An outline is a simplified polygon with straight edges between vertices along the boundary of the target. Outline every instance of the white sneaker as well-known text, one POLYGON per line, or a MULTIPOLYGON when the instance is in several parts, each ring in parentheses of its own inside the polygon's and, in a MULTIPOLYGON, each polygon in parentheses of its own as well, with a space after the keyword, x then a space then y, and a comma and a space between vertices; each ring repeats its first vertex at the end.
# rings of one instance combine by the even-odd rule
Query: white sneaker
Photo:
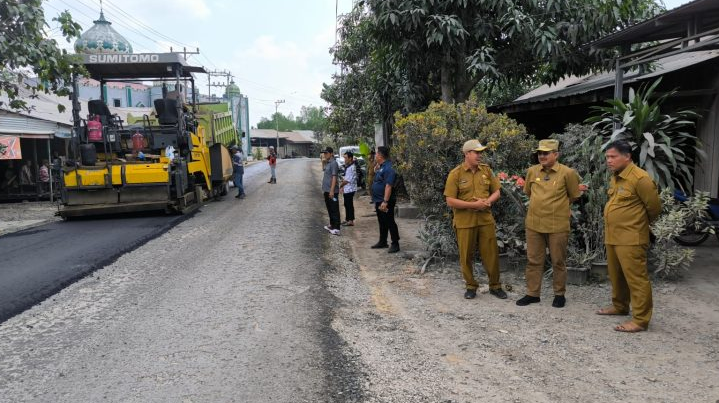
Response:
POLYGON ((339 236, 340 234, 340 230, 338 229, 332 229, 328 231, 330 232, 330 234, 339 236))
POLYGON ((331 232, 332 230, 329 226, 325 225, 324 228, 326 230, 331 232))

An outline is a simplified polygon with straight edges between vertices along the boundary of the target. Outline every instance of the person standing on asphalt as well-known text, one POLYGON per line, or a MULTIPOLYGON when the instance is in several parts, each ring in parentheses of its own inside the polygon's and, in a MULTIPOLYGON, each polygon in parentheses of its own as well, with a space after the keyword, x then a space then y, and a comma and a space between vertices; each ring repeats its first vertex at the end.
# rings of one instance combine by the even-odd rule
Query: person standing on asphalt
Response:
POLYGON ((607 252, 608 273, 612 286, 612 305, 595 312, 600 315, 628 315, 631 303, 632 313, 632 320, 613 327, 616 331, 633 333, 647 330, 652 315, 653 305, 651 284, 649 280, 647 268, 647 250, 649 246, 649 224, 657 218, 661 212, 662 208, 656 185, 648 173, 635 165, 632 161, 630 144, 625 139, 608 143, 605 153, 607 165, 612 173, 608 191, 609 199, 604 208, 605 240, 607 252))
POLYGON ((394 218, 394 209, 396 202, 396 197, 393 188, 396 178, 396 173, 389 158, 389 148, 384 146, 378 146, 375 158, 377 167, 375 173, 371 189, 372 199, 374 203, 379 225, 379 241, 370 247, 374 249, 387 248, 389 245, 388 253, 395 253, 400 250, 399 243, 400 238, 398 228, 394 218), (391 245, 387 244, 388 231, 391 238, 391 245))
POLYGON ((354 226, 355 215, 354 214, 353 198, 357 190, 357 167, 355 162, 353 153, 349 151, 344 154, 345 167, 345 171, 343 179, 340 185, 341 191, 342 189, 345 212, 345 221, 341 223, 344 226, 354 226))
POLYGON ((275 146, 269 146, 269 154, 267 158, 268 160, 271 171, 271 176, 270 181, 267 182, 273 184, 277 184, 276 180, 276 153, 274 147, 275 146))
POLYGON ((322 189, 324 196, 325 203, 328 213, 330 221, 330 225, 323 227, 333 235, 340 235, 340 217, 338 195, 338 175, 339 167, 337 162, 334 157, 333 149, 328 147, 323 151, 323 155, 326 162, 322 184, 322 189))
POLYGON ((233 170, 233 182, 238 191, 236 198, 241 199, 245 199, 245 193, 243 185, 243 177, 244 171, 243 154, 237 146, 232 146, 231 149, 232 154, 233 170))
POLYGON ((527 286, 527 294, 515 302, 518 307, 540 302, 541 287, 547 248, 549 248, 553 271, 553 279, 554 299, 551 306, 558 308, 564 307, 566 303, 566 262, 570 225, 570 204, 581 196, 579 175, 575 170, 558 162, 559 153, 558 151, 559 143, 556 139, 540 140, 537 150, 539 164, 529 167, 525 179, 524 192, 529 198, 529 206, 525 220, 525 229, 527 248, 527 263, 525 275, 527 286))
POLYGON ((475 299, 478 284, 473 275, 475 250, 479 247, 483 267, 488 276, 490 293, 499 299, 507 299, 507 294, 501 289, 499 266, 499 258, 494 219, 490 208, 500 197, 500 183, 488 165, 481 163, 482 153, 486 148, 477 140, 468 140, 463 146, 464 162, 452 170, 447 177, 444 193, 447 204, 453 211, 453 225, 456 233, 461 270, 466 284, 465 299, 475 299))

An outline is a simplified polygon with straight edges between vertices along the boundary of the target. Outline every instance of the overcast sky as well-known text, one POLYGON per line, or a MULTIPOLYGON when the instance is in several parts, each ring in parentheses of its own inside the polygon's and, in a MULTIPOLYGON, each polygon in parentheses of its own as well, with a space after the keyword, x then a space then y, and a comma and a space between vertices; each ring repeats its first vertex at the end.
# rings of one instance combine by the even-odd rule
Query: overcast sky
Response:
MULTIPOLYGON (((279 106, 281 112, 298 114, 302 105, 324 106, 320 93, 323 82, 331 83, 331 75, 337 71, 329 51, 335 40, 336 13, 347 13, 351 8, 354 0, 150 0, 102 0, 105 18, 113 23, 112 27, 129 40, 135 53, 165 52, 185 46, 194 50, 199 47, 201 54, 190 58, 190 63, 204 66, 209 70, 229 70, 243 93, 249 97, 251 126, 255 126, 261 117, 270 117, 275 109, 274 100, 283 99, 287 102, 279 106)), ((98 18, 100 10, 100 0, 45 0, 46 19, 50 20, 64 10, 68 10, 85 30, 92 26, 92 21, 98 18)), ((684 4, 689 0, 664 0, 668 9, 684 4)), ((207 77, 198 77, 201 93, 207 93, 207 77)), ((222 88, 214 88, 213 93, 220 93, 222 88)), ((55 28, 57 24, 49 21, 50 27, 55 28)))

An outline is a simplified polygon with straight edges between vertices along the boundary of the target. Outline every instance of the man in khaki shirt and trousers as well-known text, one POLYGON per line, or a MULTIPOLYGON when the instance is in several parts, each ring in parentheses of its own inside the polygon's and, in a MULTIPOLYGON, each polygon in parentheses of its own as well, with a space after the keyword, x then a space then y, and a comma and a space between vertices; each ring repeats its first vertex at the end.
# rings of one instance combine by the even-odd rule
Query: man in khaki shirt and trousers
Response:
POLYGON ((482 152, 487 148, 477 140, 469 140, 463 144, 464 162, 449 172, 444 191, 447 204, 453 211, 453 225, 456 233, 461 270, 466 284, 465 299, 472 299, 476 297, 476 291, 478 284, 473 275, 474 261, 476 248, 479 247, 483 266, 488 275, 490 293, 500 299, 506 299, 507 295, 501 288, 499 268, 498 248, 495 229, 495 224, 491 211, 491 205, 500 198, 500 184, 488 165, 481 163, 482 152))
POLYGON ((607 252, 608 273, 612 284, 612 306, 600 309, 596 314, 605 315, 627 315, 631 303, 632 313, 632 320, 613 327, 616 331, 633 333, 647 330, 653 311, 652 291, 647 269, 647 250, 649 246, 649 224, 657 218, 661 212, 662 208, 656 185, 647 172, 636 166, 631 159, 631 145, 622 139, 608 144, 605 155, 608 167, 613 173, 609 183, 608 195, 609 199, 604 208, 605 240, 607 252))
POLYGON ((567 275, 566 262, 570 225, 570 203, 580 197, 580 179, 577 171, 558 162, 558 153, 559 141, 551 139, 540 141, 537 150, 539 164, 533 166, 528 169, 525 180, 524 193, 530 197, 529 206, 525 222, 525 228, 527 247, 527 265, 526 270, 527 294, 516 302, 519 307, 540 302, 541 286, 547 247, 549 248, 553 271, 553 280, 554 298, 552 306, 558 308, 564 307, 566 302, 565 296, 567 275))

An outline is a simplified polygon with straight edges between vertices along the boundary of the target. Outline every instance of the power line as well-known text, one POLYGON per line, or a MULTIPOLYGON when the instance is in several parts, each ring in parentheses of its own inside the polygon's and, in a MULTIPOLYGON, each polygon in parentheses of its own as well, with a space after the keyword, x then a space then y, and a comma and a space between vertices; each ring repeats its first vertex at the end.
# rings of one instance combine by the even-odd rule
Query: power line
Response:
POLYGON ((109 5, 111 9, 113 9, 123 15, 128 19, 135 22, 139 26, 147 30, 163 39, 173 43, 181 47, 191 48, 195 46, 193 46, 180 42, 175 39, 168 36, 156 30, 150 26, 144 23, 138 18, 131 15, 109 1, 105 0, 103 4, 109 5))

